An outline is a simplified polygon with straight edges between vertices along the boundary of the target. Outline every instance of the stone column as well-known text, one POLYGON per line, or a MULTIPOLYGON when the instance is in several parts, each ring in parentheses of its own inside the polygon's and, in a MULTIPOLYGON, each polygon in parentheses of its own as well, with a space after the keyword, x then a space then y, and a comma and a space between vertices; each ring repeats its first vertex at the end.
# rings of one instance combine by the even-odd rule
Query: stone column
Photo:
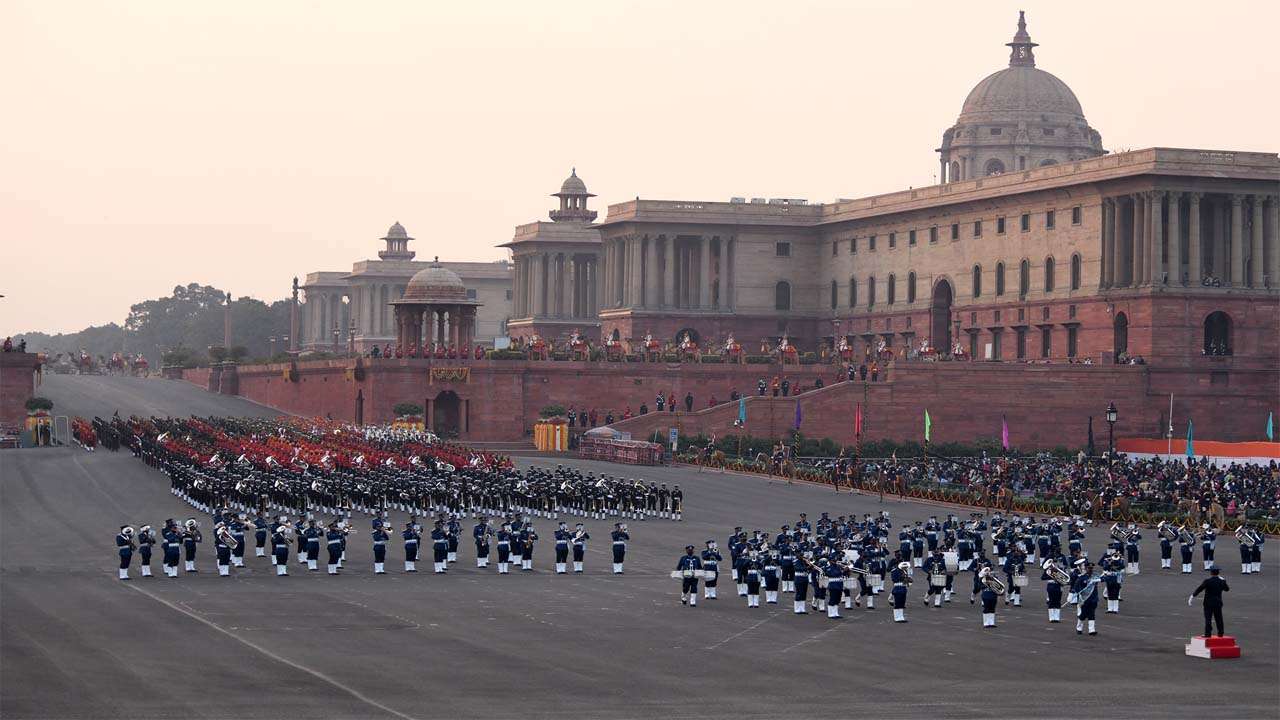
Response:
POLYGON ((543 306, 544 290, 544 257, 542 253, 538 253, 530 257, 531 263, 530 269, 533 277, 530 284, 532 293, 530 312, 530 317, 545 315, 545 311, 543 306))
POLYGON ((659 242, 658 236, 651 236, 648 240, 648 247, 646 257, 646 282, 645 303, 646 307, 655 309, 662 306, 661 287, 662 272, 660 263, 659 242))
POLYGON ((1131 245, 1132 257, 1129 286, 1136 287, 1141 284, 1142 273, 1143 233, 1142 233, 1144 217, 1142 198, 1141 194, 1132 194, 1130 197, 1133 209, 1131 237, 1132 241, 1131 245))
POLYGON ((672 235, 665 238, 664 254, 665 264, 663 308, 676 308, 678 304, 677 284, 676 237, 672 235))
POLYGON ((1148 240, 1149 258, 1148 268, 1150 284, 1154 287, 1160 287, 1163 283, 1164 262, 1163 251, 1163 203, 1164 191, 1156 190, 1149 194, 1150 236, 1148 240))
POLYGON ((450 336, 449 343, 452 347, 461 349, 461 335, 460 331, 461 325, 461 306, 452 306, 449 310, 449 328, 450 336))
POLYGON ((628 305, 633 308, 641 307, 642 301, 643 255, 643 242, 641 236, 636 236, 631 239, 630 245, 628 281, 629 298, 628 305))
POLYGON ((1172 191, 1167 193, 1168 201, 1168 267, 1169 279, 1168 284, 1173 287, 1182 287, 1182 274, 1181 234, 1180 221, 1181 192, 1172 191))
POLYGON ((1263 195, 1253 195, 1251 199, 1252 212, 1251 217, 1252 221, 1250 267, 1250 286, 1256 289, 1263 287, 1263 279, 1265 263, 1264 234, 1263 195))
POLYGON ((712 272, 711 249, 711 236, 702 236, 700 242, 701 256, 699 270, 699 307, 705 311, 711 308, 711 282, 712 272))
POLYGON ((1189 193, 1188 244, 1188 286, 1194 287, 1200 285, 1203 276, 1202 261, 1200 203, 1202 193, 1189 193))
POLYGON ((725 267, 727 280, 725 293, 726 299, 726 307, 731 311, 736 309, 736 253, 737 249, 736 238, 730 237, 727 242, 728 244, 728 252, 723 267, 725 267))
POLYGON ((1230 286, 1235 287, 1243 287, 1245 280, 1244 274, 1243 217, 1243 210, 1242 206, 1243 196, 1239 194, 1231 194, 1230 199, 1231 215, 1230 258, 1231 273, 1230 278, 1230 286))
POLYGON ((1270 276, 1270 283, 1272 288, 1280 287, 1280 196, 1272 195, 1267 200, 1269 206, 1270 224, 1270 231, 1265 243, 1269 256, 1269 260, 1267 265, 1270 276))
POLYGON ((1109 198, 1103 198, 1101 205, 1101 256, 1102 270, 1100 280, 1100 287, 1107 288, 1113 286, 1116 254, 1114 248, 1115 244, 1114 229, 1114 202, 1109 198))

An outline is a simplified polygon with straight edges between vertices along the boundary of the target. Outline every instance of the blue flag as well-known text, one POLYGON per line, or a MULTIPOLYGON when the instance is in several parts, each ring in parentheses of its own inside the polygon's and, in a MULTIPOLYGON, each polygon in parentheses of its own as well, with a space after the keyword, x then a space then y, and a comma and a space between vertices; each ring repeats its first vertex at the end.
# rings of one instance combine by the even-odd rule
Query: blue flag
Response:
POLYGON ((738 409, 738 425, 745 428, 747 417, 745 397, 744 395, 739 398, 738 409))
POLYGON ((1266 434, 1268 441, 1274 442, 1273 416, 1273 412, 1269 412, 1268 419, 1266 427, 1266 434))
POLYGON ((1193 440, 1193 423, 1189 418, 1188 423, 1188 427, 1186 439, 1186 445, 1185 454, 1188 459, 1194 459, 1195 456, 1193 440))

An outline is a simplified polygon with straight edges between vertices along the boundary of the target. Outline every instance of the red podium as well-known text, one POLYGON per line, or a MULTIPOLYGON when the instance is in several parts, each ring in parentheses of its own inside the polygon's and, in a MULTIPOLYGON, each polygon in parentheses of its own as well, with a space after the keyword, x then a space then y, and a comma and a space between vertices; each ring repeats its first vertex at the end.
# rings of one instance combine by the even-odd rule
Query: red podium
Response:
POLYGON ((1234 637, 1230 636, 1213 637, 1199 636, 1194 636, 1185 647, 1186 655, 1196 657, 1211 659, 1239 658, 1241 654, 1241 649, 1237 644, 1234 637))

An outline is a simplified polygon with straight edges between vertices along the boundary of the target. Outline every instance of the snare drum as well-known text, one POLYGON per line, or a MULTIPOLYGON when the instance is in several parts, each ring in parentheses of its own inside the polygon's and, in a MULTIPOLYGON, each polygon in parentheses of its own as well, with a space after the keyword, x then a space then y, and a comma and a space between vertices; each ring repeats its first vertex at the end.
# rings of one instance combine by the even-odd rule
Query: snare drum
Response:
POLYGON ((1029 580, 1029 576, 1025 575, 1017 575, 1013 576, 1012 580, 1014 586, 1019 587, 1024 587, 1028 586, 1029 580))
POLYGON ((938 587, 944 587, 946 584, 946 574, 931 574, 929 577, 929 582, 931 586, 938 587))
POLYGON ((943 554, 944 566, 948 574, 957 574, 960 570, 958 552, 954 551, 945 551, 943 554))

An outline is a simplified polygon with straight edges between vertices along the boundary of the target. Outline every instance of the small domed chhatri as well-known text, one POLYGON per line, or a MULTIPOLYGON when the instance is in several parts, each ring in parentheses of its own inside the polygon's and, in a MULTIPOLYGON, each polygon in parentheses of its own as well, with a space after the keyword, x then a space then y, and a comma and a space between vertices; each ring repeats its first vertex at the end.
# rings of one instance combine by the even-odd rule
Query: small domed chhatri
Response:
POLYGON ((413 240, 402 225, 397 221, 388 229, 387 233, 382 239, 386 244, 386 248, 378 253, 380 259, 391 261, 408 261, 414 258, 415 252, 408 249, 408 242, 413 240))
POLYGON ((576 168, 573 168, 569 177, 562 183, 560 191, 551 195, 560 199, 560 205, 559 209, 551 211, 549 215, 554 222, 571 222, 590 223, 596 219, 598 213, 587 209, 587 199, 596 196, 587 190, 585 183, 576 174, 576 168))
POLYGON ((430 266, 416 273, 407 284, 400 302, 427 303, 468 303, 465 285, 458 274, 442 266, 436 258, 430 266))
POLYGON ((1099 133, 1088 125, 1078 99, 1068 85, 1052 74, 1037 68, 1033 50, 1036 46, 1026 29, 1025 15, 1020 11, 1016 35, 1007 45, 1011 49, 1009 66, 984 78, 968 93, 955 126, 946 130, 939 150, 942 182, 950 182, 1090 158, 1105 154, 1099 133))
POLYGON ((447 348, 450 352, 465 353, 475 339, 477 309, 481 304, 475 300, 468 299, 468 291, 457 273, 442 266, 437 256, 430 265, 416 273, 408 282, 401 299, 388 303, 393 307, 397 332, 397 349, 405 357, 427 357, 433 347, 440 353, 447 348))

